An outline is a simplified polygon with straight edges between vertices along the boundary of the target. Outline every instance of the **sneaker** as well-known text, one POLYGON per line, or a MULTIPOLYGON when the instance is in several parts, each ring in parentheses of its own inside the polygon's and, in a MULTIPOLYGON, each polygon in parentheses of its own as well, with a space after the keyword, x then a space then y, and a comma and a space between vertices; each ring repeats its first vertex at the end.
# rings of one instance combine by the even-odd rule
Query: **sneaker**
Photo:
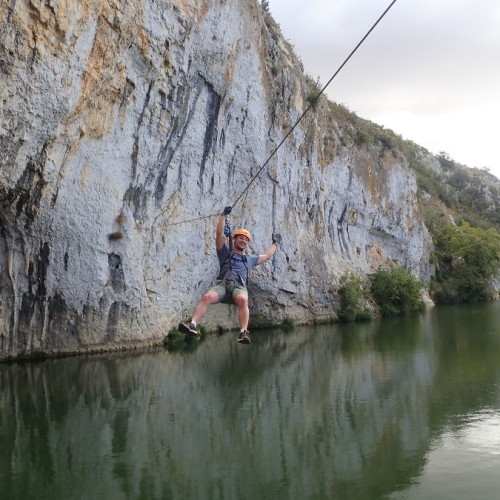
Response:
POLYGON ((191 322, 187 323, 181 322, 178 327, 179 331, 188 335, 196 336, 200 334, 199 333, 191 322))
POLYGON ((250 336, 249 338, 250 332, 247 330, 246 330, 242 332, 241 331, 237 340, 239 343, 246 344, 250 344, 250 336))

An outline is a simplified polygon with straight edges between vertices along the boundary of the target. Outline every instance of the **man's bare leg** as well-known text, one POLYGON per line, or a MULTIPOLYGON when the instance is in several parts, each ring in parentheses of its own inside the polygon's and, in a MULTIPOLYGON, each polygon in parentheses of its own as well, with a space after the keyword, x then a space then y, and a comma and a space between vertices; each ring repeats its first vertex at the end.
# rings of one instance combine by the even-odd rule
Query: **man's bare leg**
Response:
POLYGON ((215 291, 211 290, 204 294, 197 305, 193 313, 192 320, 197 325, 207 311, 210 305, 217 303, 220 299, 219 295, 215 291))
POLYGON ((210 305, 219 302, 219 295, 214 291, 212 290, 203 295, 203 296, 198 303, 193 313, 192 319, 190 323, 185 323, 181 322, 179 325, 179 330, 184 333, 195 336, 199 334, 196 328, 197 325, 207 311, 210 305))
POLYGON ((243 343, 249 344, 250 342, 248 328, 249 317, 248 296, 246 293, 239 293, 234 297, 234 301, 238 308, 238 312, 240 327, 240 334, 238 338, 238 342, 243 343))

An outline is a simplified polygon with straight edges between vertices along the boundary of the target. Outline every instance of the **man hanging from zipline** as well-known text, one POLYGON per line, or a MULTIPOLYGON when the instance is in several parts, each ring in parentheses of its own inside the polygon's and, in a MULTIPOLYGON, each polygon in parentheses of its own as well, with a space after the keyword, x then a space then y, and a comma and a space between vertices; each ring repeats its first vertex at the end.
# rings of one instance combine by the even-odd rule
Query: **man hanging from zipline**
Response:
POLYGON ((244 253, 251 239, 251 233, 245 229, 237 229, 232 236, 225 218, 230 214, 232 207, 228 206, 224 210, 218 220, 215 239, 220 268, 219 274, 215 283, 203 296, 198 303, 193 313, 191 321, 179 324, 179 331, 191 335, 198 335, 197 325, 207 311, 210 305, 221 302, 226 303, 234 303, 238 308, 238 315, 240 327, 240 333, 237 341, 246 344, 250 343, 248 327, 249 319, 248 294, 247 287, 249 271, 254 267, 268 261, 274 254, 281 240, 281 235, 277 234, 272 235, 272 245, 261 255, 248 255, 244 253), (229 247, 225 241, 225 232, 229 237, 229 247))

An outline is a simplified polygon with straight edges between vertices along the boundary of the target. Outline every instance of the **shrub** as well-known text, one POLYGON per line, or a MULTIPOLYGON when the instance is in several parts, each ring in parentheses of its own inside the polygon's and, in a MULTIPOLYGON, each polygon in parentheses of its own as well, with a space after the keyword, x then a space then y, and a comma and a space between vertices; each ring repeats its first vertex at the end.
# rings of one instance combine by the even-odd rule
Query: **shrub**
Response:
POLYGON ((372 318, 372 311, 367 307, 370 292, 369 287, 369 283, 356 276, 351 273, 347 273, 341 278, 339 291, 340 299, 340 305, 339 318, 345 321, 354 321, 367 320, 372 318))
POLYGON ((400 266, 393 265, 387 268, 380 269, 373 275, 372 282, 372 292, 375 300, 380 308, 381 314, 385 317, 390 317, 402 315, 407 313, 420 311, 424 309, 424 305, 421 294, 422 284, 407 271, 400 266))
POLYGON ((306 98, 307 102, 311 105, 314 110, 316 109, 319 102, 319 98, 320 96, 322 87, 319 78, 315 82, 312 78, 308 77, 307 79, 309 86, 308 92, 306 98))
POLYGON ((434 298, 434 301, 439 304, 453 304, 459 302, 456 286, 452 279, 450 279, 443 282, 436 280, 432 281, 431 284, 432 293, 434 298))
POLYGON ((288 317, 285 317, 282 322, 281 325, 283 329, 291 329, 294 327, 294 323, 292 319, 288 317))
POLYGON ((164 340, 164 345, 172 345, 185 341, 186 337, 186 335, 178 330, 177 328, 172 328, 165 337, 164 340))
POLYGON ((458 165, 455 161, 453 161, 447 153, 442 151, 436 156, 442 168, 446 171, 455 171, 458 165))
POLYGON ((358 118, 356 114, 349 110, 345 105, 328 101, 329 108, 335 118, 340 124, 345 125, 351 125, 355 126, 362 120, 358 118))
POLYGON ((195 351, 205 337, 203 336, 200 338, 187 335, 181 332, 176 328, 172 328, 165 337, 163 343, 165 348, 170 352, 182 352, 186 353, 195 351))

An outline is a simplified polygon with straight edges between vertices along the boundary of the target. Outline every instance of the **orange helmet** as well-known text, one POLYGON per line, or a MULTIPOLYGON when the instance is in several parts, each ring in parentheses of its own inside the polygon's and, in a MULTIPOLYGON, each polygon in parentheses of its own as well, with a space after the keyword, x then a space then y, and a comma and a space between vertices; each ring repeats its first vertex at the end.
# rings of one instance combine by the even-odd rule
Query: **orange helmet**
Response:
POLYGON ((248 230, 244 229, 239 229, 234 232, 233 237, 235 237, 238 235, 242 235, 246 236, 250 241, 252 239, 251 234, 248 230))

